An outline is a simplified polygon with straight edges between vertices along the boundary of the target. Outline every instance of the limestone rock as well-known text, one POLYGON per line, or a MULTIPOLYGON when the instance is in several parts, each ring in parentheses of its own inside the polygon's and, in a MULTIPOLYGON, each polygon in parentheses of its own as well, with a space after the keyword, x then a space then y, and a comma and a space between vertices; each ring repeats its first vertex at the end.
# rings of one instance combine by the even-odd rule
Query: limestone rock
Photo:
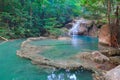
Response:
MULTIPOLYGON (((51 46, 46 46, 42 47, 44 46, 39 46, 31 45, 30 42, 33 41, 37 41, 47 39, 46 37, 41 37, 37 38, 30 38, 23 42, 20 50, 17 51, 17 55, 24 58, 31 60, 34 64, 40 65, 43 66, 41 65, 55 68, 59 68, 62 69, 60 68, 65 69, 79 69, 77 68, 82 67, 82 64, 79 62, 77 62, 73 60, 61 60, 57 59, 59 60, 50 59, 40 54, 40 52, 42 52, 43 51, 51 48, 51 46)), ((61 40, 64 40, 68 38, 63 37, 65 38, 61 38, 61 40)))
POLYGON ((79 26, 78 33, 76 34, 81 35, 87 35, 88 34, 87 31, 88 31, 87 27, 83 26, 81 26, 80 28, 79 26))
POLYGON ((94 25, 90 28, 92 29, 89 29, 88 33, 89 31, 88 35, 90 36, 97 37, 98 35, 98 27, 97 29, 96 25, 94 25))
POLYGON ((105 25, 103 25, 100 30, 99 33, 99 42, 103 44, 110 45, 111 45, 110 36, 110 32, 109 25, 107 24, 105 25))
POLYGON ((92 60, 96 61, 94 62, 98 62, 102 63, 106 61, 109 61, 109 58, 106 56, 102 54, 98 51, 94 51, 93 53, 92 51, 92 60))
POLYGON ((109 59, 107 56, 106 56, 102 54, 98 51, 95 51, 91 53, 86 52, 79 54, 81 55, 79 55, 75 57, 79 58, 77 57, 82 58, 86 59, 91 60, 97 63, 103 63, 110 60, 109 59))
POLYGON ((110 57, 111 63, 116 64, 116 65, 120 64, 120 56, 113 56, 115 57, 110 57))
POLYGON ((105 80, 120 80, 120 65, 115 68, 109 71, 105 74, 105 80))

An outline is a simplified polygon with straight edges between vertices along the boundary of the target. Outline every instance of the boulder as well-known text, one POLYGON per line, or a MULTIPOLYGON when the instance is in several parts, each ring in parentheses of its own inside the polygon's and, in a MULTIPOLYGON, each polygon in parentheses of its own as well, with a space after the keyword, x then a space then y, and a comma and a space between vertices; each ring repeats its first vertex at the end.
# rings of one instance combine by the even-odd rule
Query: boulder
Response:
POLYGON ((72 28, 73 24, 74 23, 69 23, 64 26, 64 27, 68 29, 72 28))
POLYGON ((81 24, 81 25, 78 30, 78 33, 76 34, 81 35, 87 35, 88 34, 88 30, 86 26, 84 25, 86 24, 81 24))
POLYGON ((88 52, 84 52, 77 55, 76 54, 76 58, 81 58, 93 61, 93 62, 100 63, 108 62, 109 60, 110 59, 106 56, 102 54, 98 51, 93 51, 92 53, 88 52))
POLYGON ((92 29, 89 29, 88 33, 89 31, 88 35, 90 36, 97 37, 98 35, 98 27, 97 29, 96 25, 94 25, 90 28, 92 29))
POLYGON ((92 58, 90 58, 96 62, 101 63, 102 63, 110 60, 109 59, 107 56, 106 56, 102 54, 98 51, 94 51, 93 53, 92 51, 92 58))
POLYGON ((114 57, 110 57, 111 64, 112 63, 116 65, 120 65, 120 56, 112 56, 114 57))
POLYGON ((120 80, 120 65, 115 68, 107 72, 104 76, 105 76, 105 80, 120 80))
POLYGON ((110 32, 109 25, 107 24, 105 25, 103 25, 99 31, 99 36, 98 34, 99 38, 99 42, 106 45, 111 45, 110 36, 110 32))

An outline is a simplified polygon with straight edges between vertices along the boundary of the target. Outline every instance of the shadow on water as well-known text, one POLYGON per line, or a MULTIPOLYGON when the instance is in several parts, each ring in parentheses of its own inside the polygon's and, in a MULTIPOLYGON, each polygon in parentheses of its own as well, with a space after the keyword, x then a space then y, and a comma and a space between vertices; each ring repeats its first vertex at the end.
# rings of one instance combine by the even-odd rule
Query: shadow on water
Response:
POLYGON ((25 40, 12 40, 14 41, 9 41, 4 43, 0 45, 0 80, 92 80, 91 72, 87 71, 77 70, 79 71, 71 71, 61 70, 57 70, 55 71, 50 69, 46 69, 39 67, 35 65, 32 65, 31 62, 16 55, 16 49, 17 51, 20 47, 21 42, 25 40))

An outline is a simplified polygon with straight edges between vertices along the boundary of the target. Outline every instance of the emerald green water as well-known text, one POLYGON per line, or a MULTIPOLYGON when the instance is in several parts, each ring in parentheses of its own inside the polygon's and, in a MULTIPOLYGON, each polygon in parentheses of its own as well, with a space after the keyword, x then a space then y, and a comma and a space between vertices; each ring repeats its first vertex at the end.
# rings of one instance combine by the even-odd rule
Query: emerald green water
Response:
POLYGON ((0 44, 0 80, 92 80, 91 72, 82 70, 82 69, 77 71, 73 71, 59 70, 54 71, 54 70, 45 69, 41 67, 35 66, 37 65, 32 65, 30 61, 23 58, 20 58, 20 57, 16 55, 16 50, 20 49, 20 45, 22 41, 25 41, 23 40, 12 40, 14 41, 9 41, 2 44, 0 44))
POLYGON ((88 51, 97 50, 98 48, 98 39, 93 37, 83 36, 73 36, 71 40, 60 40, 50 39, 42 40, 34 41, 30 42, 30 44, 38 46, 43 48, 47 46, 48 47, 50 48, 43 50, 42 49, 42 53, 41 51, 40 54, 50 59, 56 59, 54 60, 59 59, 68 59, 76 54, 86 51, 88 51))

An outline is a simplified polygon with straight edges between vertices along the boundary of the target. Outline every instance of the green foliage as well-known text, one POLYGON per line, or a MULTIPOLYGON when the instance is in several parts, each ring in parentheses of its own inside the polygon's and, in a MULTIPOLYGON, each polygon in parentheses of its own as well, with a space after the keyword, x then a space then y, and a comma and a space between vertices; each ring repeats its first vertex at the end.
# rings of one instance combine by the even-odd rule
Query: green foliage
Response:
MULTIPOLYGON (((107 4, 108 0, 80 0, 80 5, 84 6, 84 10, 85 14, 82 15, 88 18, 89 17, 93 19, 99 19, 106 18, 107 20, 107 16, 108 12, 107 13, 108 7, 107 9, 108 5, 108 2, 107 4)), ((111 16, 116 15, 114 14, 116 6, 120 4, 120 1, 118 0, 110 0, 111 4, 111 16)))
POLYGON ((6 28, 3 27, 4 26, 0 26, 1 27, 2 27, 1 31, 3 30, 5 33, 3 34, 0 32, 2 36, 9 36, 9 38, 20 38, 34 36, 38 36, 43 35, 47 33, 50 33, 48 34, 57 36, 62 33, 61 32, 59 29, 61 27, 67 22, 71 20, 73 16, 78 16, 80 12, 80 6, 76 0, 42 0, 10 0, 12 1, 6 0, 0 0, 0 24, 5 24, 6 28), (6 29, 7 27, 7 31, 6 29))
MULTIPOLYGON (((72 20, 72 18, 79 16, 88 17, 86 18, 91 17, 95 19, 102 18, 100 17, 106 16, 106 8, 107 10, 106 0, 100 0, 102 1, 94 0, 0 0, 0 37, 2 34, 2 36, 10 38, 20 38, 27 37, 44 35, 44 34, 48 33, 48 34, 57 36, 62 33, 59 29, 60 28, 66 23, 72 20), (3 32, 5 33, 2 33, 3 32)), ((114 6, 115 6, 114 4, 118 4, 116 3, 120 1, 118 0, 110 0, 113 1, 113 7, 114 6)))

